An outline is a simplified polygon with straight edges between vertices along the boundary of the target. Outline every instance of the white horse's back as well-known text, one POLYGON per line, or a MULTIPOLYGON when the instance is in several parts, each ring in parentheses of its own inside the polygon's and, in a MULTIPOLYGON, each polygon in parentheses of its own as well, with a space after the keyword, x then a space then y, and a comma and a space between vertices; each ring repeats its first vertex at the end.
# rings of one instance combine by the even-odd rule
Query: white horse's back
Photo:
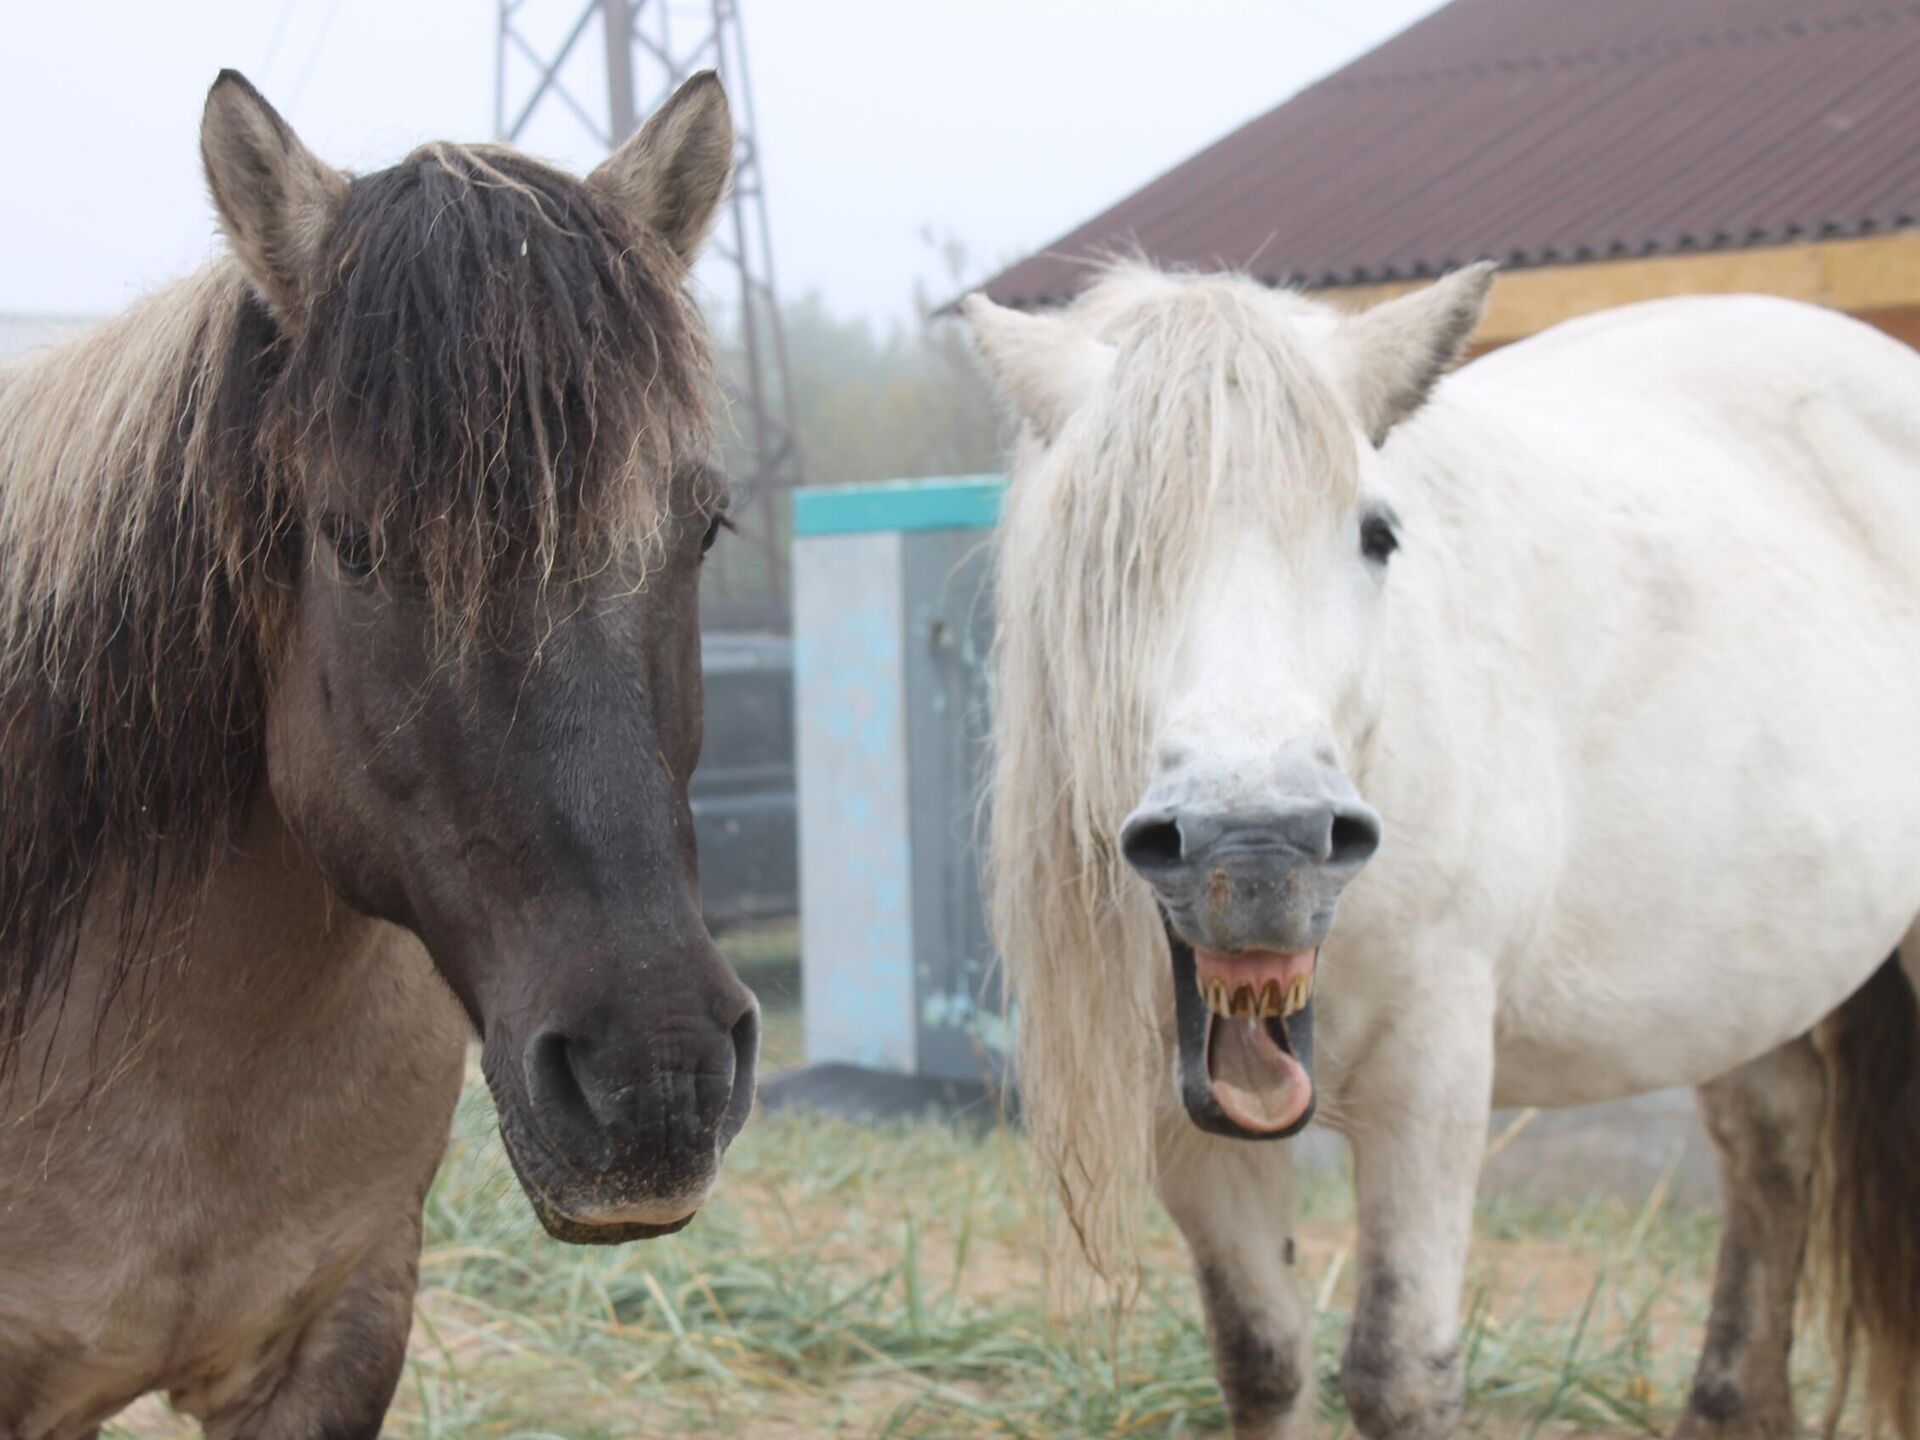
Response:
POLYGON ((1658 301, 1568 324, 1469 365, 1400 440, 1399 469, 1444 465, 1466 492, 1436 512, 1456 574, 1455 604, 1500 635, 1486 666, 1449 671, 1458 706, 1499 697, 1485 728, 1456 757, 1466 789, 1487 796, 1466 853, 1507 892, 1491 936, 1502 963, 1498 1099, 1556 1105, 1708 1078, 1788 1040, 1851 991, 1900 939, 1920 906, 1920 422, 1920 356, 1863 325, 1813 308, 1755 296, 1658 301))
POLYGON ((1491 407, 1512 418, 1542 405, 1568 424, 1584 413, 1615 421, 1624 407, 1636 432, 1651 412, 1694 427, 1722 451, 1749 451, 1758 483, 1806 484, 1817 519, 1883 532, 1885 541, 1920 533, 1920 486, 1911 477, 1920 457, 1920 353, 1867 325, 1832 311, 1766 296, 1683 297, 1628 306, 1564 324, 1483 357, 1450 379, 1447 394, 1453 404, 1491 407))

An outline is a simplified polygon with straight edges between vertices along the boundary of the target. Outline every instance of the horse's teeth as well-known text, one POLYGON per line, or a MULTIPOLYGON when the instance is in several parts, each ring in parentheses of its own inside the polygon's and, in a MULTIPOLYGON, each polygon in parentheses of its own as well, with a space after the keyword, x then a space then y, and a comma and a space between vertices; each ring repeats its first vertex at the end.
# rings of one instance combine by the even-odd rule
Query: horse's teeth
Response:
POLYGON ((1218 978, 1208 980, 1195 975, 1195 986, 1202 1000, 1214 1014, 1227 1018, 1260 1019, 1292 1016, 1304 1008, 1312 993, 1312 977, 1298 977, 1288 982, 1269 980, 1260 985, 1243 984, 1229 988, 1228 982, 1218 978))
POLYGON ((1284 1015, 1290 1017, 1304 1007, 1306 995, 1306 982, 1299 977, 1289 983, 1285 1001, 1284 1015))

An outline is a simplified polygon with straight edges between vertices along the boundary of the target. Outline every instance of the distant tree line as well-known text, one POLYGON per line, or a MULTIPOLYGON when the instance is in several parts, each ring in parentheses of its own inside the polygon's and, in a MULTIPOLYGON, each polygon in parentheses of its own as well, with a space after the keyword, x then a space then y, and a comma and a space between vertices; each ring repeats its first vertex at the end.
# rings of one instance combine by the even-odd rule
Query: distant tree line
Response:
MULTIPOLYGON (((913 319, 879 326, 867 318, 835 315, 817 293, 784 305, 782 315, 797 414, 798 444, 807 485, 978 473, 998 468, 1003 442, 1001 414, 977 371, 963 323, 935 310, 961 288, 956 280, 936 299, 924 285, 916 295, 913 319)), ((777 555, 790 544, 791 510, 783 504, 771 515, 757 505, 743 515, 743 532, 717 546, 706 569, 704 606, 708 624, 729 628, 784 628, 786 602, 784 562, 770 584, 763 526, 773 524, 777 555)), ((751 474, 744 414, 722 417, 723 456, 735 475, 751 474)), ((723 317, 718 321, 723 365, 738 366, 739 330, 723 317)), ((945 255, 949 272, 962 272, 963 257, 949 246, 945 255)))

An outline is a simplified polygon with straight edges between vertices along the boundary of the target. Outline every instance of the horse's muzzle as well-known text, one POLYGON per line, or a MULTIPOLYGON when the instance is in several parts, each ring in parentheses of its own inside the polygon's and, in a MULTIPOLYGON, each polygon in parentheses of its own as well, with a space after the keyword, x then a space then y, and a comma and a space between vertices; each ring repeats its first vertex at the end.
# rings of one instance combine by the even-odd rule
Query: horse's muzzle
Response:
POLYGON ((1350 793, 1342 797, 1305 799, 1240 810, 1154 803, 1151 797, 1124 823, 1120 839, 1122 856, 1151 886, 1175 931, 1203 950, 1229 953, 1260 949, 1288 952, 1311 950, 1326 936, 1339 895, 1378 849, 1382 829, 1376 812, 1350 793))
POLYGON ((753 1101, 758 1043, 758 1007, 742 986, 743 1003, 730 1016, 712 1017, 704 1006, 689 1016, 629 1016, 626 1027, 608 1024, 544 1028, 518 1049, 517 1064, 496 1064, 490 1035, 486 1068, 500 1113, 503 1138, 518 1177, 543 1225, 555 1238, 574 1243, 615 1243, 672 1233, 689 1222, 716 1183, 725 1150, 744 1125, 753 1101))

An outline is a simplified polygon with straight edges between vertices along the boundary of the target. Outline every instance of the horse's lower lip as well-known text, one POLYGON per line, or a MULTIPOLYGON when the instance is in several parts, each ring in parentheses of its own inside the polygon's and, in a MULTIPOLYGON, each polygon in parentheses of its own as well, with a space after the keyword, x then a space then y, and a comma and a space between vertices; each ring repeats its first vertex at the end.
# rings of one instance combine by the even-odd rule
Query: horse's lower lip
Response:
POLYGON ((561 1201, 543 1193, 534 1200, 544 1226, 558 1238, 597 1243, 595 1237, 603 1237, 608 1244, 631 1238, 645 1238, 673 1233, 688 1226, 708 1199, 705 1189, 696 1194, 665 1201, 606 1203, 576 1200, 561 1201))
POLYGON ((704 1197, 691 1203, 680 1202, 668 1205, 645 1205, 628 1208, 609 1208, 587 1207, 563 1212, 572 1223, 592 1227, 624 1227, 636 1225, 683 1227, 699 1210, 704 1197))
POLYGON ((606 1245, 659 1237, 684 1229, 694 1219, 710 1192, 712 1180, 671 1200, 610 1202, 581 1197, 592 1192, 578 1181, 567 1182, 564 1168, 536 1144, 523 1154, 527 1126, 512 1124, 503 1110, 501 1127, 505 1150, 529 1204, 550 1237, 567 1243, 606 1245))
POLYGON ((582 1222, 544 1205, 535 1205, 536 1213, 547 1233, 554 1239, 573 1244, 609 1245, 662 1237, 678 1232, 692 1222, 698 1212, 692 1209, 679 1218, 671 1221, 582 1222))

